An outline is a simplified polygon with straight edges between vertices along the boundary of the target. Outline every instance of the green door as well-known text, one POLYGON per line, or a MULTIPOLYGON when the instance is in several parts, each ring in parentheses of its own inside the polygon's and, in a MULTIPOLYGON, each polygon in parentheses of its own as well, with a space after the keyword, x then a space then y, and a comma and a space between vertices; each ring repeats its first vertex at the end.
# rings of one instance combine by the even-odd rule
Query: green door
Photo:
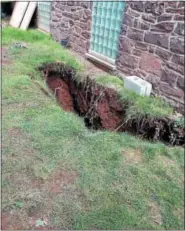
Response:
POLYGON ((46 32, 50 33, 50 27, 51 11, 51 3, 53 2, 49 1, 44 1, 46 2, 38 2, 38 28, 46 32))
POLYGON ((105 2, 100 1, 96 2, 93 2, 92 19, 91 35, 90 52, 93 53, 98 54, 102 57, 104 57, 110 61, 114 62, 117 56, 118 46, 119 37, 121 30, 122 19, 125 5, 125 1, 115 2, 105 2))

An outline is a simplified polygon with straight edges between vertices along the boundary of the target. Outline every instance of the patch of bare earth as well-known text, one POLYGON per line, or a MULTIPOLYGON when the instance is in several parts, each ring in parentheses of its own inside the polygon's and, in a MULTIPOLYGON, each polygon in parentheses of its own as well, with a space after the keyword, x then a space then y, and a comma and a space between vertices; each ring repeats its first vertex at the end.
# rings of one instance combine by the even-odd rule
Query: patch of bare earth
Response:
POLYGON ((1 230, 21 230, 23 228, 16 216, 12 214, 7 212, 3 212, 1 215, 1 230))
POLYGON ((25 214, 22 214, 22 217, 14 212, 3 212, 1 218, 1 230, 55 230, 55 227, 53 227, 49 225, 48 220, 42 213, 38 213, 32 217, 28 218, 23 215, 25 214))
POLYGON ((130 149, 128 150, 126 150, 121 152, 124 158, 124 163, 127 164, 138 164, 142 162, 142 154, 140 150, 130 149))
MULTIPOLYGON (((79 195, 80 194, 75 191, 75 187, 70 188, 78 177, 77 171, 70 171, 62 169, 63 170, 57 170, 49 177, 45 180, 38 178, 30 178, 27 176, 20 178, 19 179, 15 173, 15 178, 11 177, 10 181, 15 184, 15 192, 19 184, 19 199, 24 202, 23 208, 18 210, 14 209, 9 212, 4 212, 2 220, 2 228, 5 230, 55 230, 55 228, 51 223, 50 216, 53 210, 56 206, 56 202, 54 200, 56 194, 64 195, 66 199, 69 197, 74 196, 73 200, 77 200, 79 195), (36 202, 36 206, 34 206, 33 202, 36 202), (74 192, 70 191, 74 189, 74 192)), ((61 219, 63 219, 66 215, 66 214, 62 214, 61 219)), ((17 134, 17 132, 14 133, 17 134)))
POLYGON ((78 175, 77 171, 72 171, 72 172, 65 170, 60 170, 62 171, 57 170, 48 180, 46 180, 45 184, 45 188, 51 193, 58 193, 62 192, 62 188, 66 185, 73 184, 77 178, 78 176, 78 175))
POLYGON ((94 78, 98 76, 108 74, 108 69, 101 67, 103 66, 99 64, 99 65, 88 60, 84 57, 73 50, 70 50, 70 53, 74 56, 82 63, 83 63, 84 69, 83 74, 86 75, 90 76, 90 77, 94 78))
MULTIPOLYGON (((38 189, 43 192, 44 192, 45 208, 42 208, 43 213, 40 213, 41 215, 45 214, 45 217, 40 216, 42 220, 47 220, 52 224, 64 229, 71 227, 71 221, 73 218, 73 212, 74 214, 76 203, 79 206, 84 206, 84 198, 81 193, 76 187, 74 183, 78 177, 78 174, 76 170, 70 171, 66 169, 58 169, 52 173, 47 179, 38 179, 32 180, 31 186, 38 189), (56 224, 55 223, 54 218, 60 219, 56 224)), ((32 211, 30 221, 31 223, 35 223, 35 217, 39 217, 35 211, 32 211)))
POLYGON ((162 225, 163 221, 162 222, 162 217, 159 207, 155 202, 151 201, 148 203, 149 213, 149 215, 151 219, 151 221, 154 225, 158 224, 156 225, 162 225))
POLYGON ((13 128, 9 128, 7 134, 8 132, 8 136, 15 136, 16 137, 23 136, 23 133, 22 132, 19 128, 15 127, 11 127, 13 128))

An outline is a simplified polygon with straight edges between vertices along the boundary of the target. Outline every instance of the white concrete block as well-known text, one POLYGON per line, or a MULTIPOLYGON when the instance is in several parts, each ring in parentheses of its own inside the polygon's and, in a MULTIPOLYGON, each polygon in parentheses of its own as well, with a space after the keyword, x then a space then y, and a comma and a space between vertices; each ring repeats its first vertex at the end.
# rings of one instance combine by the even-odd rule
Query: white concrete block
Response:
POLYGON ((125 88, 134 92, 142 96, 150 96, 152 89, 152 85, 148 82, 136 76, 129 76, 123 79, 124 81, 124 88, 125 88))

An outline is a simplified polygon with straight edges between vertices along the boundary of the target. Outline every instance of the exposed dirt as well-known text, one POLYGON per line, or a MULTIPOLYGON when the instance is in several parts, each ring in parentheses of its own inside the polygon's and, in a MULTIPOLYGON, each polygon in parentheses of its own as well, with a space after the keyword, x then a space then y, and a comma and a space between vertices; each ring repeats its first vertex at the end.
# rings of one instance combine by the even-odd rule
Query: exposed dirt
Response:
POLYGON ((1 218, 1 230, 55 230, 55 227, 53 227, 49 226, 48 221, 48 219, 42 215, 43 214, 38 213, 32 217, 30 217, 27 221, 21 218, 17 215, 16 214, 12 214, 9 212, 3 212, 1 218))
POLYGON ((24 219, 24 215, 22 213, 22 217, 15 213, 17 212, 13 211, 10 211, 12 212, 3 212, 1 218, 1 230, 26 230, 31 229, 24 219))
POLYGON ((65 185, 72 184, 76 179, 78 175, 76 171, 71 172, 64 170, 62 171, 58 171, 53 174, 46 182, 46 187, 49 192, 54 193, 60 193, 65 185))
POLYGON ((70 93, 69 87, 67 83, 61 79, 56 76, 51 76, 48 81, 48 84, 49 86, 53 91, 58 100, 58 101, 64 110, 69 111, 74 111, 74 108, 73 99, 70 93))
POLYGON ((1 230, 12 230, 10 229, 15 230, 18 228, 15 228, 15 223, 13 227, 12 223, 11 225, 10 222, 12 219, 11 214, 7 213, 3 213, 1 216, 1 230))
POLYGON ((122 121, 121 117, 125 113, 124 109, 118 99, 117 93, 112 89, 103 87, 98 85, 88 77, 85 84, 79 84, 71 78, 72 73, 71 70, 64 70, 65 73, 61 76, 58 73, 54 72, 48 75, 46 80, 48 85, 56 96, 60 104, 64 110, 71 111, 76 111, 79 115, 84 117, 85 122, 88 127, 92 127, 93 129, 106 128, 104 129, 114 130, 119 126, 122 121))
POLYGON ((83 117, 87 127, 94 129, 104 129, 121 132, 127 131, 147 139, 155 141, 159 140, 174 145, 183 145, 185 142, 185 128, 178 128, 174 126, 174 120, 168 117, 162 118, 152 118, 145 116, 139 119, 131 119, 126 121, 126 111, 129 102, 120 102, 118 94, 114 89, 105 87, 97 84, 95 80, 91 79, 87 76, 83 82, 77 82, 74 77, 76 73, 70 68, 61 63, 51 63, 47 64, 43 64, 38 68, 42 71, 48 85, 56 96, 60 104, 64 110, 76 112, 79 115, 83 117))
POLYGON ((142 152, 139 150, 128 150, 126 151, 122 151, 122 155, 124 156, 124 160, 126 164, 137 164, 142 162, 142 152))
POLYGON ((12 127, 8 129, 7 132, 8 136, 13 137, 19 137, 24 135, 20 128, 14 127, 12 127))
POLYGON ((89 76, 93 78, 95 78, 100 75, 105 75, 109 73, 111 71, 101 65, 92 61, 90 61, 83 56, 78 53, 73 50, 70 49, 69 52, 74 56, 82 63, 83 63, 84 69, 84 74, 89 76))

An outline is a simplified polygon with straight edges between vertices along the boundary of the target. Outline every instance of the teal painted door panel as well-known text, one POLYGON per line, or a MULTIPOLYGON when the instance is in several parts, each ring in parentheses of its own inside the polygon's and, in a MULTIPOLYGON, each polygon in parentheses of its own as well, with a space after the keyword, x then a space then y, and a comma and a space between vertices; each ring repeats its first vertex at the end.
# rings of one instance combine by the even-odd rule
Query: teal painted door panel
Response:
POLYGON ((51 1, 47 1, 43 2, 38 2, 38 28, 47 32, 50 32, 50 27, 51 11, 51 1))
POLYGON ((121 30, 121 26, 122 20, 125 4, 125 2, 121 1, 119 2, 93 2, 92 18, 91 39, 90 49, 96 52, 114 60, 116 59, 117 54, 119 37, 121 30))

